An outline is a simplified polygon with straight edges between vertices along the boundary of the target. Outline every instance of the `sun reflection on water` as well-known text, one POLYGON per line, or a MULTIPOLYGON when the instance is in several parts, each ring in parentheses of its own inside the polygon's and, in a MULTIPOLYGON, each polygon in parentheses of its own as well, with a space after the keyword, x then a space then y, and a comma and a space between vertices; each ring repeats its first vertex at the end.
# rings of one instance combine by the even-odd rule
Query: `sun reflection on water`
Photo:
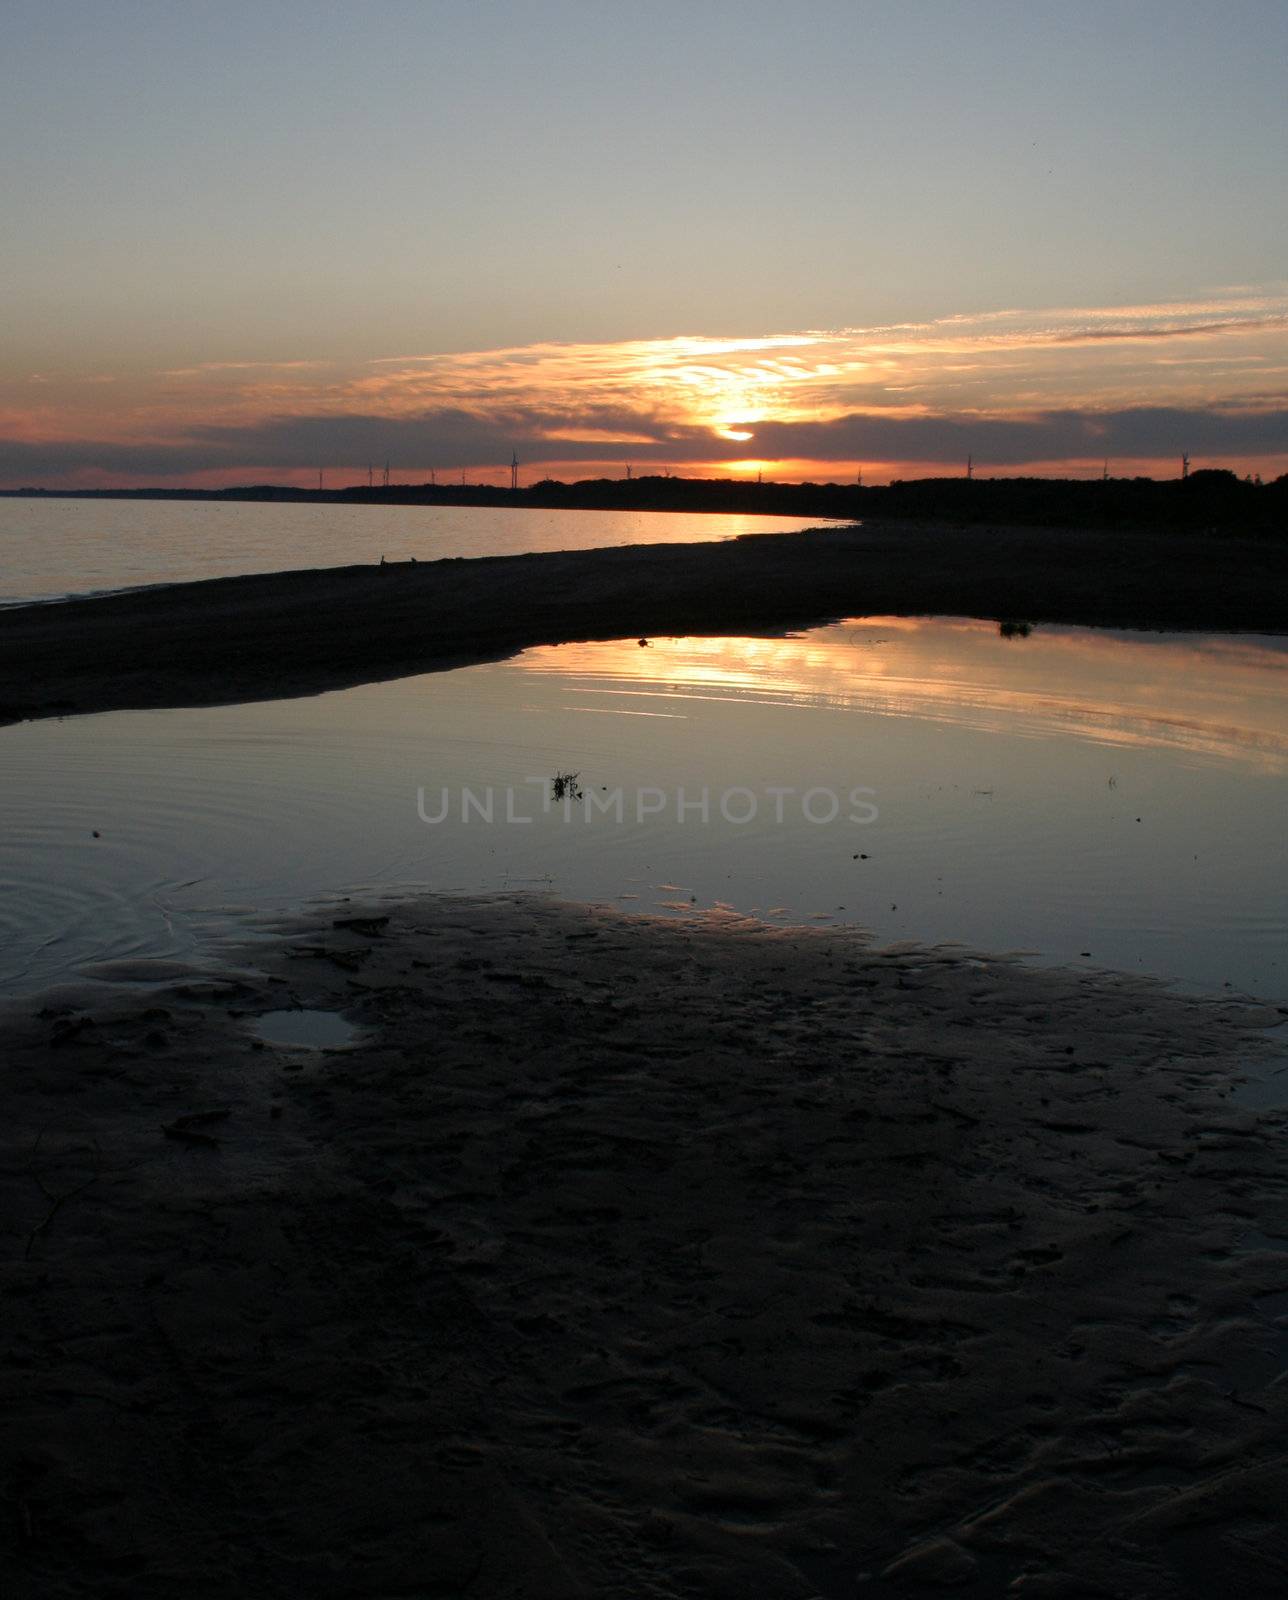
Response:
POLYGON ((767 707, 828 706, 1040 736, 1071 735, 1114 747, 1174 747, 1198 757, 1240 762, 1269 774, 1288 772, 1288 648, 1236 638, 1138 637, 1053 627, 1036 629, 1029 638, 1005 639, 997 625, 979 620, 856 618, 802 636, 656 639, 643 646, 627 641, 595 642, 528 651, 519 662, 526 673, 560 675, 583 708, 635 714, 648 708, 632 702, 651 700, 673 716, 685 702, 734 699, 767 707))

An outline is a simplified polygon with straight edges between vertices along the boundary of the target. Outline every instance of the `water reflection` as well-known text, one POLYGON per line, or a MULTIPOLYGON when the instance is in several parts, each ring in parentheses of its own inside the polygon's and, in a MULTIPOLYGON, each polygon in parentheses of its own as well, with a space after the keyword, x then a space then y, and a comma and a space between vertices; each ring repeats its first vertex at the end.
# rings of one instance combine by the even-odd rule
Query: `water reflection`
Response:
POLYGON ((1259 638, 1147 635, 1046 627, 1026 638, 1002 635, 996 624, 966 619, 868 618, 779 638, 659 638, 644 652, 632 641, 595 642, 529 651, 520 661, 525 673, 558 675, 576 709, 684 717, 687 702, 728 699, 765 706, 831 706, 896 717, 948 722, 985 731, 1082 738, 1109 746, 1166 747, 1193 757, 1237 761, 1268 773, 1288 772, 1288 641, 1259 638))
POLYGON ((681 916, 729 906, 743 913, 859 922, 883 939, 960 940, 988 949, 1013 948, 1278 996, 1288 995, 1288 864, 1281 821, 1288 796, 1288 657, 1283 640, 1116 635, 1040 627, 1029 638, 1002 639, 994 622, 867 618, 782 638, 628 640, 537 649, 515 659, 291 701, 171 712, 116 713, 0 729, 0 986, 33 988, 99 959, 187 958, 242 913, 333 893, 412 886, 444 891, 532 888, 681 916), (588 797, 648 789, 712 797, 709 817, 624 805, 622 819, 533 804, 557 773, 575 773, 588 797), (433 826, 418 810, 418 792, 505 791, 519 790, 516 824, 448 808, 433 826), (859 785, 874 789, 878 820, 855 827, 848 802, 836 820, 818 826, 801 808, 810 788, 847 796, 859 785), (736 787, 762 798, 754 819, 722 816, 717 796, 736 787), (778 818, 765 799, 777 785, 792 795, 778 818))
POLYGON ((624 511, 551 511, 521 507, 391 506, 327 503, 162 502, 60 499, 0 498, 0 604, 147 585, 297 569, 333 567, 389 560, 463 558, 655 543, 702 542, 815 526, 822 520, 740 514, 682 514, 624 511))

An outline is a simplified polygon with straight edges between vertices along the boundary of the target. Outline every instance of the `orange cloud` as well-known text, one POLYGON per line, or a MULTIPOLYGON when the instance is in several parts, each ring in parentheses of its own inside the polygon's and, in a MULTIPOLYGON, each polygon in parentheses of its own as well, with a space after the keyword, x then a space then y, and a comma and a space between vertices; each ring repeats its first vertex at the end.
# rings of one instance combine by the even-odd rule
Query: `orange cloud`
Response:
MULTIPOLYGON (((1202 301, 1031 311, 1007 309, 928 322, 734 337, 697 335, 603 343, 554 343, 462 353, 379 356, 353 366, 316 359, 213 361, 103 382, 114 374, 0 374, 0 443, 69 446, 63 466, 55 455, 10 455, 22 482, 42 472, 143 474, 145 480, 205 473, 288 477, 312 470, 300 461, 365 470, 366 459, 399 459, 407 469, 454 469, 508 456, 512 441, 532 471, 583 477, 641 452, 648 466, 840 480, 864 468, 866 482, 956 467, 977 435, 976 462, 1046 463, 1089 470, 1103 434, 1118 471, 1140 462, 1170 460, 1171 438, 1120 422, 1152 408, 1222 418, 1288 410, 1288 293, 1232 291, 1202 301)), ((1248 427, 1216 451, 1222 461, 1265 459, 1286 449, 1248 427)))

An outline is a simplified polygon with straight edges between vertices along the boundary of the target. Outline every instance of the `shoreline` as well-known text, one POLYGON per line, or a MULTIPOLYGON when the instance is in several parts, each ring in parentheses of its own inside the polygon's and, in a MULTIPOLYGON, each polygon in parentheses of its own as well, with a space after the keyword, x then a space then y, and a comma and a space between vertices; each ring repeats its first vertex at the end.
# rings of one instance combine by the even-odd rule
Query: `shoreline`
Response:
POLYGON ((955 1582, 963 1595, 1128 1593, 1150 1600, 1220 1587, 1270 1594, 1279 1572, 1274 1523, 1287 1480, 1285 1111, 1232 1106, 1228 1088, 1253 1067, 1281 1065, 1283 1008, 1183 997, 1148 981, 931 947, 875 948, 853 930, 775 927, 730 914, 691 924, 519 895, 329 903, 277 921, 212 970, 113 962, 94 985, 0 1007, 7 1057, 3 1169, 7 1336, 21 1383, 5 1457, 7 1570, 54 1600, 110 1573, 132 1593, 265 1596, 419 1592, 431 1575, 446 1592, 551 1600, 629 1591, 777 1600, 921 1594, 955 1582), (251 1018, 294 1006, 343 1013, 362 1031, 351 1049, 317 1052, 257 1044, 251 1018))
POLYGON ((518 508, 560 512, 599 510, 677 514, 733 514, 945 523, 980 526, 1027 525, 1048 528, 1185 529, 1281 539, 1288 531, 1288 476, 1263 486, 1224 469, 1200 469, 1179 479, 997 476, 897 479, 885 484, 756 481, 647 474, 625 479, 544 480, 524 486, 428 482, 319 488, 251 483, 219 489, 162 489, 46 490, 34 487, 0 491, 0 498, 304 504, 391 507, 471 506, 489 509, 518 508))
POLYGON ((510 656, 529 646, 591 639, 777 631, 818 625, 844 616, 944 614, 1043 623, 1182 631, 1288 633, 1288 548, 1257 537, 868 523, 798 533, 753 535, 722 543, 648 546, 313 570, 210 580, 0 610, 0 722, 101 711, 285 698, 510 656))

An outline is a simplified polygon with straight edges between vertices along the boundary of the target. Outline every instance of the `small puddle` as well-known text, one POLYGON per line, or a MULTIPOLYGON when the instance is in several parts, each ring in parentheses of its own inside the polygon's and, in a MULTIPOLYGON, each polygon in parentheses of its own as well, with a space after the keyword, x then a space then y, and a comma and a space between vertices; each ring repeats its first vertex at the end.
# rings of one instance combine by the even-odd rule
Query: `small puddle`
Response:
POLYGON ((251 1025, 253 1033, 265 1043, 282 1046, 315 1049, 333 1049, 350 1047, 360 1040, 360 1030, 337 1013, 313 1009, 293 1009, 266 1012, 255 1018, 251 1025))

